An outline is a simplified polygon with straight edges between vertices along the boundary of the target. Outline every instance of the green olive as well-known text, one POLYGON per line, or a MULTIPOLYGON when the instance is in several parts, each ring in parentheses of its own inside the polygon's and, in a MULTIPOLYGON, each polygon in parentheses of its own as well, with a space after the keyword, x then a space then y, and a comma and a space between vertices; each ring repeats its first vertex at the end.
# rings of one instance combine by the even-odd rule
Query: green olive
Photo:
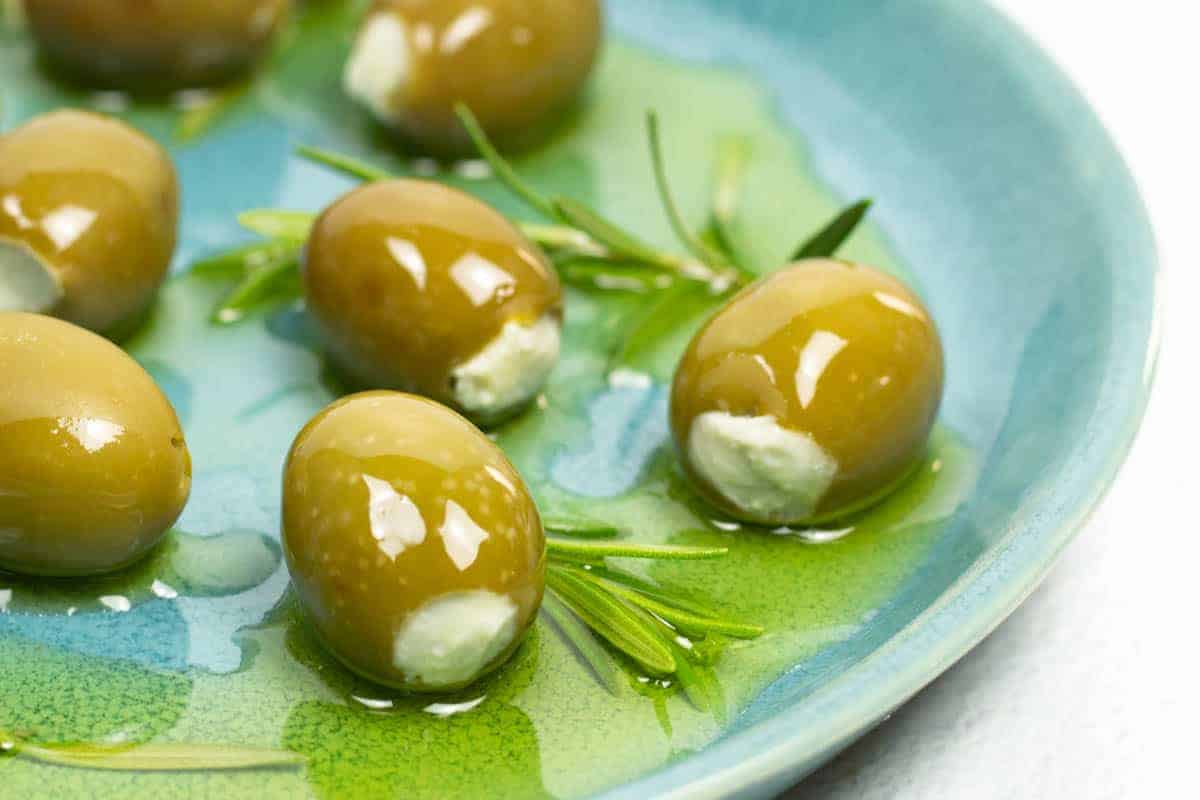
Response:
POLYGON ((124 123, 91 113, 67 110, 42 115, 0 137, 0 309, 46 312, 104 334, 136 319, 151 303, 166 274, 175 248, 179 197, 175 168, 163 148, 124 123))
POLYGON ((263 55, 292 7, 289 0, 76 0, 24 0, 29 26, 43 54, 51 63, 88 85, 120 89, 157 90, 214 85, 243 73, 263 55))
POLYGON ((579 93, 596 61, 603 31, 601 0, 376 0, 367 14, 344 74, 347 91, 366 105, 377 118, 426 150, 443 156, 468 152, 470 143, 454 114, 455 102, 468 104, 489 134, 503 145, 520 144, 532 137, 579 93))
POLYGON ((517 647, 539 608, 544 586, 544 535, 539 513, 520 476, 497 447, 465 419, 435 402, 402 393, 375 391, 342 398, 318 414, 298 435, 286 461, 283 482, 283 540, 285 557, 300 602, 327 648, 353 671, 381 684, 418 691, 436 691, 463 687, 503 663, 517 647))
POLYGON ((38 575, 73 576, 115 571, 141 558, 163 537, 182 511, 191 488, 190 457, 174 410, 147 373, 129 356, 107 340, 71 324, 48 317, 15 312, 0 313, 0 483, 0 569, 38 575))
POLYGON ((898 280, 870 267, 832 260, 802 261, 760 280, 740 293, 697 333, 676 372, 671 398, 671 431, 686 470, 708 501, 737 519, 760 524, 807 524, 842 516, 878 501, 910 474, 922 457, 941 400, 943 385, 943 350, 934 322, 920 300, 898 280))
POLYGON ((386 388, 417 392, 458 408, 476 420, 491 421, 512 413, 536 395, 559 357, 562 293, 556 272, 543 253, 498 212, 468 194, 434 183, 411 179, 374 182, 353 191, 328 208, 315 223, 305 250, 303 277, 308 306, 323 331, 332 356, 345 372, 368 388, 386 388))

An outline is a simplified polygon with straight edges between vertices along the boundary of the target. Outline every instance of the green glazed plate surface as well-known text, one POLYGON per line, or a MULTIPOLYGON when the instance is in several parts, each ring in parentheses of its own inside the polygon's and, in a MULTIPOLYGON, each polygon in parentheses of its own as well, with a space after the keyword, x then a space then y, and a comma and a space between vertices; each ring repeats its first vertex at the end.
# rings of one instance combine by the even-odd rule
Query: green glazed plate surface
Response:
MULTIPOLYGON (((769 796, 814 768, 939 674, 1003 619, 1034 587, 1109 484, 1136 430, 1152 372, 1157 265, 1151 233, 1132 180, 1091 111, 1044 55, 990 7, 960 0, 747 1, 611 0, 612 40, 586 103, 547 146, 517 160, 520 171, 544 189, 584 198, 655 243, 671 242, 654 194, 641 125, 645 108, 661 113, 672 178, 689 220, 703 219, 715 142, 727 133, 748 136, 754 152, 735 238, 764 267, 777 264, 795 243, 849 200, 872 195, 877 206, 844 253, 903 275, 926 298, 943 330, 949 389, 928 461, 910 486, 827 544, 801 534, 729 530, 697 501, 677 473, 665 428, 665 384, 689 330, 634 355, 632 379, 605 381, 605 354, 645 299, 615 292, 571 290, 565 356, 539 407, 495 432, 545 507, 612 520, 645 541, 729 546, 725 562, 641 566, 647 577, 718 601, 730 615, 766 625, 766 636, 728 646, 715 667, 725 707, 701 714, 682 697, 631 682, 613 697, 598 684, 550 624, 540 623, 509 666, 473 690, 436 700, 395 696, 354 679, 321 651, 297 614, 278 545, 279 471, 290 440, 305 421, 340 392, 302 308, 289 302, 223 328, 209 324, 208 311, 229 285, 187 271, 196 259, 246 240, 233 215, 254 206, 318 210, 353 184, 290 155, 302 143, 343 150, 401 171, 407 166, 338 90, 355 4, 313 3, 264 75, 199 136, 179 138, 180 112, 70 90, 44 78, 23 35, 0 32, 0 97, 5 127, 62 104, 116 111, 171 147, 186 193, 182 243, 173 278, 148 324, 125 344, 170 394, 185 424, 196 470, 193 498, 171 539, 148 560, 120 576, 74 584, 35 582, 0 574, 0 728, 39 742, 181 742, 288 748, 308 758, 304 769, 154 774, 88 771, 0 757, 0 780, 13 797, 526 797, 769 796)), ((464 170, 441 175, 523 219, 530 216, 494 183, 464 170)))

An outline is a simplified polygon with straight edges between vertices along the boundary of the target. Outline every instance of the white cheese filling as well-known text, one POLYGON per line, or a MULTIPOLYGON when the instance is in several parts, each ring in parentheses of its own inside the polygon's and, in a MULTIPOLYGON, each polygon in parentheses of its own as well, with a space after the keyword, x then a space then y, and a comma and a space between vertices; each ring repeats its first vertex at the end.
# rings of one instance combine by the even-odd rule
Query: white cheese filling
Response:
POLYGON ((395 98, 407 81, 410 67, 410 50, 405 22, 398 15, 390 13, 377 13, 369 17, 358 36, 347 62, 343 76, 344 87, 348 94, 364 104, 382 121, 392 121, 396 117, 395 98))
POLYGON ((470 415, 485 418, 504 414, 530 401, 541 389, 558 360, 561 345, 560 322, 552 316, 546 314, 530 326, 511 321, 505 324, 500 333, 476 355, 453 370, 451 376, 454 396, 457 404, 470 415))
POLYGON ((416 681, 431 689, 454 687, 471 681, 512 643, 517 634, 517 607, 510 598, 484 590, 472 590, 442 595, 429 600, 407 618, 394 640, 393 663, 411 681, 416 681))
POLYGON ((55 307, 62 299, 63 289, 57 276, 23 243, 0 239, 0 311, 22 311, 36 313, 44 313, 55 307))
POLYGON ((781 427, 772 416, 735 416, 725 412, 705 412, 694 419, 687 442, 688 454, 693 468, 731 503, 753 521, 774 524, 801 522, 811 517, 838 472, 838 462, 808 435, 781 427))

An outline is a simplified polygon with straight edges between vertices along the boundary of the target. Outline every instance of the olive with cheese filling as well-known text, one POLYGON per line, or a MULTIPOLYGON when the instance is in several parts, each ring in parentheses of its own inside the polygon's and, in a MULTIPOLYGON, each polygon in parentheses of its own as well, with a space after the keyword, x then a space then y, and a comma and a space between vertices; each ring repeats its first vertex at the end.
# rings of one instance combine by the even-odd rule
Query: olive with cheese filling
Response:
POLYGON ((233 78, 249 69, 266 51, 291 9, 291 0, 24 0, 29 27, 46 59, 72 77, 89 85, 115 89, 158 90, 210 86, 233 78))
POLYGON ((41 115, 0 137, 0 311, 25 311, 51 314, 106 335, 136 319, 150 305, 166 275, 175 247, 179 213, 179 190, 174 166, 165 151, 154 141, 120 121, 87 112, 64 110, 41 115))
POLYGON ((912 471, 922 457, 943 393, 943 351, 935 324, 921 301, 899 281, 873 268, 835 260, 808 260, 786 267, 743 290, 696 335, 678 368, 671 395, 671 428, 686 470, 706 499, 736 519, 766 525, 809 524, 848 514, 881 499, 912 471))
POLYGON ((345 70, 344 83, 349 93, 365 105, 375 117, 427 151, 444 156, 470 152, 470 143, 453 112, 457 101, 470 107, 488 134, 503 146, 525 141, 579 93, 596 60, 604 27, 600 0, 377 0, 367 13, 345 70))
POLYGON ((350 669, 377 683, 414 691, 441 691, 463 687, 504 663, 520 643, 540 606, 544 585, 544 532, 538 511, 520 476, 493 442, 458 414, 426 398, 377 390, 344 398, 319 413, 298 435, 286 462, 283 483, 283 540, 285 556, 299 600, 323 643, 350 669))
POLYGON ((304 254, 303 279, 308 306, 323 330, 331 354, 344 371, 367 387, 414 391, 453 406, 477 421, 494 422, 520 409, 538 393, 559 358, 563 292, 556 273, 546 256, 500 213, 465 193, 431 182, 405 179, 375 182, 356 189, 326 209, 314 225, 304 254))

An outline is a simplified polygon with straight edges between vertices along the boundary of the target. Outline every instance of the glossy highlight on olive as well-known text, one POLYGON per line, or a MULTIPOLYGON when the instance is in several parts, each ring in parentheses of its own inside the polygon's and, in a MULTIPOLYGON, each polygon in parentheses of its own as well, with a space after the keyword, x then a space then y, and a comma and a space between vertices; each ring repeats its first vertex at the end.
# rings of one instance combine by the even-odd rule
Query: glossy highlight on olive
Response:
POLYGON ((766 525, 806 524, 843 516, 878 501, 907 477, 921 459, 941 401, 944 375, 942 345, 933 320, 919 298, 899 280, 872 268, 836 260, 808 260, 765 277, 736 295, 695 337, 677 370, 671 394, 671 428, 683 465, 701 492, 713 505, 739 520, 766 525))
POLYGON ((354 190, 330 206, 314 224, 303 256, 303 281, 308 307, 323 331, 331 355, 344 372, 365 387, 414 391, 455 407, 477 421, 492 422, 519 410, 537 394, 559 357, 563 294, 557 274, 545 255, 496 210, 465 193, 431 182, 405 179, 374 182, 354 190))
POLYGON ((24 0, 29 27, 47 62, 81 83, 102 88, 157 91, 210 86, 238 76, 254 65, 264 54, 291 10, 290 0, 89 0, 24 0))
POLYGON ((84 111, 64 110, 43 114, 0 137, 0 311, 46 312, 107 335, 135 321, 150 305, 164 279, 175 250, 179 213, 179 191, 175 168, 165 150, 141 132, 117 120, 84 111))
POLYGON ((325 646, 348 668, 379 684, 415 691, 442 691, 466 686, 503 663, 515 651, 540 606, 544 585, 545 538, 539 513, 521 477, 498 448, 464 418, 433 401, 402 393, 375 391, 342 398, 318 414, 298 435, 287 458, 283 479, 283 539, 285 558, 301 605, 325 646))
POLYGON ((191 487, 191 460, 175 411, 149 375, 127 354, 103 338, 68 323, 45 316, 8 312, 0 314, 0 483, 0 569, 36 575, 71 576, 111 572, 138 560, 160 541, 183 510, 191 487))
POLYGON ((440 155, 460 155, 471 152, 470 143, 454 114, 454 104, 461 101, 472 109, 489 135, 504 145, 523 144, 577 96, 595 64, 603 34, 603 13, 600 0, 376 0, 365 17, 343 76, 347 90, 379 119, 425 150, 440 155))

